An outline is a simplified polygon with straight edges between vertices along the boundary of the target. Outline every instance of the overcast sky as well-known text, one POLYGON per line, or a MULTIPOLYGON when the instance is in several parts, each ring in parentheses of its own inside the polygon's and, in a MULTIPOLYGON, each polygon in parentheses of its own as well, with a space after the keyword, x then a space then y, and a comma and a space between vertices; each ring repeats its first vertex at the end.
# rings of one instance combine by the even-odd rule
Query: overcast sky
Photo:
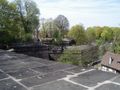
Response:
POLYGON ((58 16, 57 15, 61 14, 67 17, 69 21, 71 26, 77 24, 81 23, 88 27, 89 26, 94 26, 98 25, 103 26, 107 25, 108 26, 120 26, 120 0, 32 0, 35 1, 37 3, 38 7, 40 10, 41 16, 45 18, 52 18, 50 17, 54 18, 58 16))

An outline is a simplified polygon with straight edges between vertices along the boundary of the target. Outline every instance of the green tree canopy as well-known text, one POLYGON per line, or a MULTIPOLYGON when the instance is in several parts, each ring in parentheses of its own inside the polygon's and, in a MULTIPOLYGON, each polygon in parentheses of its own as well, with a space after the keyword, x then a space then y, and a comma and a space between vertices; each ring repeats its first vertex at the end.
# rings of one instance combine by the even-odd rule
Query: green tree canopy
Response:
POLYGON ((96 38, 95 29, 91 27, 88 27, 86 31, 87 42, 90 43, 95 42, 96 38))
POLYGON ((112 41, 113 37, 113 33, 111 28, 109 27, 103 27, 103 30, 101 34, 101 39, 102 37, 103 41, 107 41, 108 42, 112 41))
POLYGON ((31 32, 36 31, 34 30, 38 27, 39 23, 39 13, 40 15, 39 10, 36 6, 37 6, 36 3, 31 0, 15 0, 16 6, 17 4, 17 9, 19 13, 20 19, 23 27, 26 32, 31 32))
POLYGON ((16 0, 13 2, 11 2, 11 3, 6 0, 0 0, 0 33, 1 37, 0 39, 0 43, 4 44, 5 43, 13 43, 17 42, 26 41, 28 38, 30 41, 30 37, 32 40, 32 32, 35 31, 39 24, 39 11, 34 2, 30 0, 29 1, 27 0, 16 0))
POLYGON ((20 29, 19 24, 19 18, 18 13, 16 9, 16 4, 14 3, 10 3, 6 0, 0 0, 0 33, 1 35, 0 39, 0 43, 4 43, 3 44, 5 43, 16 42, 16 39, 17 41, 20 37, 20 32, 19 27, 20 29))
POLYGON ((76 42, 77 45, 85 44, 86 43, 86 39, 85 30, 83 26, 81 25, 75 25, 75 27, 74 25, 68 33, 68 37, 73 38, 76 42))

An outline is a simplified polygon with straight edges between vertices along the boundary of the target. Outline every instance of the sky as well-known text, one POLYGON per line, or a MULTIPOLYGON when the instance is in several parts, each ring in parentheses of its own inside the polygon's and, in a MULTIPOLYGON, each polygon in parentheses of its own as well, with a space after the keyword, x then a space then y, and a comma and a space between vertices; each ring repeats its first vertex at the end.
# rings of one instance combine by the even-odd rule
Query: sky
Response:
POLYGON ((68 18, 70 25, 71 26, 82 23, 85 27, 94 26, 112 26, 117 27, 115 26, 120 26, 120 0, 32 0, 36 2, 38 8, 40 9, 41 17, 48 18, 55 18, 59 15, 63 15, 68 18))

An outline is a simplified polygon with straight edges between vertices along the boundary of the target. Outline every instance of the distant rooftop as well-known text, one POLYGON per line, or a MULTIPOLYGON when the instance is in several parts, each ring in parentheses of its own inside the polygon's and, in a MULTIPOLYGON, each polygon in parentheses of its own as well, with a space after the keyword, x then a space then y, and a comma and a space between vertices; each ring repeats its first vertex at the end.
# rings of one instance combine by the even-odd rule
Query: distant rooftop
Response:
POLYGON ((111 52, 107 52, 103 57, 101 64, 107 66, 116 70, 120 71, 120 54, 116 54, 111 52), (111 58, 112 60, 110 65, 109 63, 109 59, 111 58))
POLYGON ((93 45, 81 45, 79 46, 69 46, 66 48, 70 49, 83 50, 89 49, 95 46, 93 45))

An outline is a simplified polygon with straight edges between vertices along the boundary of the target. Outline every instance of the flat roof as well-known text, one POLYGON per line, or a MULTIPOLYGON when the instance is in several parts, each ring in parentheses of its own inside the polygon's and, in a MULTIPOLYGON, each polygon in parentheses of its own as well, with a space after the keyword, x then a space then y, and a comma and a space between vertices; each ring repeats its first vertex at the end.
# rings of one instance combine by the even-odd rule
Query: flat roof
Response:
POLYGON ((0 90, 120 90, 120 76, 119 74, 115 74, 94 69, 87 69, 81 68, 73 65, 58 63, 60 62, 55 62, 39 58, 37 58, 21 54, 17 54, 17 53, 0 50, 0 90))
POLYGON ((72 50, 73 49, 78 50, 82 50, 91 49, 91 48, 96 46, 93 45, 82 45, 78 46, 69 46, 66 48, 72 50))

